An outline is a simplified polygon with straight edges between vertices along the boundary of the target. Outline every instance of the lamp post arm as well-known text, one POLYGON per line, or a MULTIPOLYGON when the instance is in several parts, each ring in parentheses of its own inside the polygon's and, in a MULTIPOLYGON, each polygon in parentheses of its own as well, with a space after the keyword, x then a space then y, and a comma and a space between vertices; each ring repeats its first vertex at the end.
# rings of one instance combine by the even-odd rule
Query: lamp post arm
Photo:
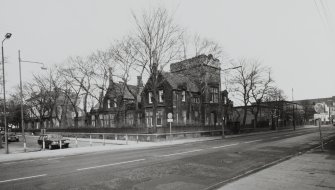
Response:
POLYGON ((45 70, 47 69, 44 64, 45 63, 33 61, 24 60, 20 60, 20 62, 31 63, 42 65, 42 67, 41 68, 45 70))
POLYGON ((243 66, 236 66, 238 67, 234 67, 225 69, 220 70, 223 71, 235 69, 241 68, 243 66))

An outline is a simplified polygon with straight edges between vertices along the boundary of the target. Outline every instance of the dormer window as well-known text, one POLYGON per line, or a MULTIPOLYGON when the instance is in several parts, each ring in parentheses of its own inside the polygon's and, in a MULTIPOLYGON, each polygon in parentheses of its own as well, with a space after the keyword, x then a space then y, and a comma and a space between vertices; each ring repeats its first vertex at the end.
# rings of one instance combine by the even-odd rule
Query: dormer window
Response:
POLYGON ((185 102, 186 100, 186 91, 184 91, 186 90, 182 91, 182 102, 185 102))
POLYGON ((159 102, 162 103, 163 101, 163 90, 159 90, 159 102))
POLYGON ((152 92, 149 92, 148 95, 148 103, 151 104, 152 104, 152 92))

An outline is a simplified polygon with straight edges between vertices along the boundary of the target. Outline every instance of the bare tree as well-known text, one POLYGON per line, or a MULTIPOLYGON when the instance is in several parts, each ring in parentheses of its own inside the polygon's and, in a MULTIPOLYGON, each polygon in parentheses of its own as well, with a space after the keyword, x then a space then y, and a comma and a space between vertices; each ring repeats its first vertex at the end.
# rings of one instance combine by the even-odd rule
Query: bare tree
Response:
POLYGON ((67 97, 71 104, 74 112, 75 112, 75 127, 78 127, 78 118, 80 113, 79 104, 81 99, 83 98, 84 100, 83 106, 85 111, 87 111, 87 103, 90 86, 87 81, 91 81, 85 78, 89 76, 87 76, 87 73, 81 71, 85 71, 86 70, 82 68, 78 69, 83 65, 84 65, 84 61, 82 58, 78 57, 76 58, 70 58, 67 63, 67 65, 65 65, 59 68, 59 71, 65 81, 65 85, 63 87, 63 92, 67 97))
POLYGON ((38 118, 39 122, 40 122, 41 126, 40 128, 44 128, 44 122, 45 120, 48 116, 50 112, 51 103, 50 92, 48 91, 49 87, 45 79, 41 76, 36 76, 35 74, 33 81, 24 85, 24 91, 28 93, 30 98, 27 101, 27 106, 34 118, 38 118))
POLYGON ((182 42, 183 58, 186 59, 203 54, 207 55, 208 54, 212 54, 214 58, 219 59, 221 60, 224 52, 222 46, 218 43, 215 41, 206 38, 202 38, 199 34, 192 35, 185 33, 184 34, 182 40, 182 42))
POLYGON ((138 124, 138 118, 139 108, 138 104, 139 98, 142 88, 141 86, 137 86, 135 90, 130 88, 129 81, 133 79, 132 78, 131 76, 135 76, 135 72, 137 77, 141 77, 137 80, 142 80, 142 77, 145 70, 145 66, 139 66, 137 60, 136 61, 137 53, 136 49, 132 48, 133 43, 133 39, 128 37, 121 40, 123 41, 118 41, 112 46, 110 50, 114 61, 117 65, 119 72, 115 75, 121 78, 123 82, 121 88, 123 87, 123 91, 122 89, 121 92, 125 92, 125 90, 129 91, 132 96, 134 100, 135 107, 135 111, 133 114, 133 122, 137 128, 138 124))
POLYGON ((157 88, 159 85, 158 77, 159 75, 167 64, 181 59, 182 41, 183 30, 173 22, 172 16, 168 13, 166 9, 158 8, 151 11, 144 12, 140 17, 133 13, 133 17, 135 21, 135 32, 130 37, 132 40, 131 45, 133 57, 136 61, 137 66, 141 67, 149 76, 147 88, 152 92, 153 112, 153 123, 154 131, 156 131, 156 118, 158 95, 157 88))
POLYGON ((260 98, 263 99, 267 92, 270 84, 272 83, 272 79, 267 68, 262 66, 258 60, 242 59, 234 66, 241 66, 237 71, 235 75, 232 77, 231 81, 235 86, 234 93, 236 93, 238 99, 242 102, 243 106, 243 113, 244 111, 242 124, 245 128, 246 123, 246 119, 248 110, 248 107, 251 103, 253 99, 257 102, 260 98))
POLYGON ((251 78, 252 82, 251 82, 253 85, 251 91, 251 96, 254 103, 254 106, 252 110, 251 110, 254 116, 254 128, 258 127, 257 126, 258 120, 258 115, 260 111, 262 102, 263 102, 265 98, 268 94, 272 87, 271 85, 272 85, 274 81, 272 77, 271 76, 271 70, 269 67, 265 67, 259 66, 257 70, 254 71, 258 73, 255 73, 251 78))
POLYGON ((88 61, 92 64, 93 68, 92 77, 91 82, 92 80, 92 87, 90 93, 89 93, 92 98, 99 103, 100 107, 100 109, 103 104, 103 97, 104 95, 107 91, 109 78, 113 76, 117 69, 117 67, 115 63, 114 62, 111 49, 106 49, 108 50, 98 50, 92 54, 88 57, 88 61), (97 94, 93 92, 97 90, 99 93, 97 94))

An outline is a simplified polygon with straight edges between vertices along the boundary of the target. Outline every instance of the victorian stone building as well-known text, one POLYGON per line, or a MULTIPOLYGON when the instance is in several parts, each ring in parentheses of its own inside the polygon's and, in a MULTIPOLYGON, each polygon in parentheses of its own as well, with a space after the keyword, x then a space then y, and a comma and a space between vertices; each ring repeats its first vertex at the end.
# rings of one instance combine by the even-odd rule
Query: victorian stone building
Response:
MULTIPOLYGON (((157 79, 158 81, 157 91, 158 97, 156 115, 156 119, 157 127, 163 127, 168 125, 167 120, 168 113, 173 114, 173 120, 172 125, 176 127, 183 126, 220 127, 221 121, 225 108, 224 104, 228 104, 228 93, 221 93, 220 67, 220 63, 218 59, 214 59, 212 55, 199 55, 199 56, 179 62, 170 65, 170 72, 164 72, 158 73, 157 79)), ((153 94, 149 77, 148 83, 146 84, 142 93, 142 105, 145 117, 145 122, 146 127, 153 127, 153 103, 152 99, 153 94)))
POLYGON ((141 77, 137 77, 138 82, 137 85, 132 85, 126 84, 122 82, 116 83, 110 78, 109 82, 109 86, 105 95, 102 99, 101 103, 98 103, 91 111, 91 127, 96 128, 96 127, 105 128, 112 128, 141 126, 142 111, 140 110, 141 106, 139 103, 141 100, 140 94, 141 94, 143 87, 143 83, 141 77))
POLYGON ((179 127, 185 129, 185 127, 198 127, 197 129, 205 129, 205 127, 221 127, 222 117, 229 102, 227 91, 221 91, 220 61, 211 55, 199 55, 199 56, 179 62, 170 64, 170 72, 161 72, 156 70, 157 82, 156 88, 152 87, 150 76, 144 87, 140 76, 136 85, 126 85, 123 83, 115 83, 111 80, 106 94, 103 98, 102 105, 97 104, 91 112, 91 127, 118 128, 146 128, 149 132, 156 122, 157 132, 163 132, 166 130, 159 130, 169 126, 167 119, 167 114, 171 113, 173 117, 172 127, 175 129, 179 127), (154 111, 154 103, 158 103, 154 111), (155 100, 154 94, 157 95, 155 100), (155 94, 152 90, 156 90, 155 94), (153 115, 156 114, 156 119, 153 115))

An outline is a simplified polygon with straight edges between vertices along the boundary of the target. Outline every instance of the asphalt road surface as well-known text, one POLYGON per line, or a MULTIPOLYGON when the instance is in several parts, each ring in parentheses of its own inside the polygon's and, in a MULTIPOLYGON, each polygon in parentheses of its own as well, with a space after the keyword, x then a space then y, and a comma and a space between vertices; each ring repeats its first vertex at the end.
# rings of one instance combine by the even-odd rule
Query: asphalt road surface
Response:
MULTIPOLYGON (((193 189, 215 189, 237 179, 285 160, 317 146, 319 142, 318 128, 311 128, 267 134, 263 134, 219 140, 192 143, 127 151, 118 150, 72 156, 48 158, 4 163, 0 163, 0 189, 91 189, 141 189, 145 190, 152 189, 193 189)), ((335 137, 335 127, 324 127, 323 132, 324 137, 335 137)))

